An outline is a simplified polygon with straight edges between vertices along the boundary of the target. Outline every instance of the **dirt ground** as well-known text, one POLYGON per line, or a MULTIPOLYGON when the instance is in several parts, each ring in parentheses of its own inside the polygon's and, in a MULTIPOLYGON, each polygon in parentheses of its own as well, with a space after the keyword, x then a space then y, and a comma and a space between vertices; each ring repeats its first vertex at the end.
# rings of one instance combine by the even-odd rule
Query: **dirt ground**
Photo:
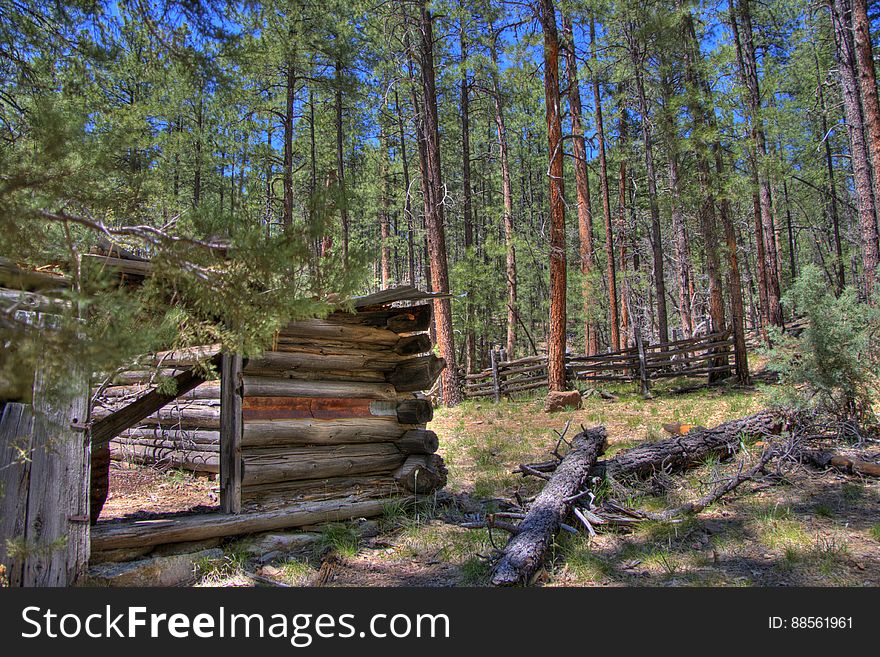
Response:
POLYGON ((101 513, 101 520, 143 516, 147 513, 169 513, 207 507, 214 507, 218 505, 218 482, 203 474, 195 474, 180 470, 170 470, 144 466, 136 466, 113 462, 111 465, 109 490, 107 499, 101 513))
MULTIPOLYGON (((664 439, 663 423, 675 422, 711 426, 764 408, 772 389, 759 386, 748 389, 718 387, 684 394, 659 389, 654 400, 644 400, 630 386, 612 389, 616 400, 587 397, 580 411, 543 414, 540 396, 513 401, 466 403, 452 409, 439 409, 430 427, 438 434, 449 471, 448 489, 407 510, 391 503, 366 533, 354 525, 337 524, 318 528, 320 539, 310 548, 295 553, 260 557, 243 552, 241 541, 228 544, 225 559, 203 569, 201 586, 453 586, 486 584, 491 569, 487 557, 507 540, 503 532, 459 527, 514 498, 537 493, 541 482, 511 473, 519 463, 544 460, 558 439, 554 432, 599 424, 606 426, 610 444, 608 454, 644 441, 664 439)), ((790 470, 784 482, 749 482, 696 517, 675 524, 647 522, 629 531, 609 530, 594 536, 561 534, 552 558, 536 583, 547 586, 880 586, 880 481, 804 467, 790 470)), ((115 517, 145 510, 179 510, 199 505, 216 505, 216 483, 200 477, 151 470, 114 468, 105 517, 115 517)), ((627 505, 656 512, 696 498, 737 468, 737 462, 712 462, 685 474, 668 478, 632 492, 627 505)), ((868 441, 847 448, 861 459, 880 462, 880 443, 868 441)))

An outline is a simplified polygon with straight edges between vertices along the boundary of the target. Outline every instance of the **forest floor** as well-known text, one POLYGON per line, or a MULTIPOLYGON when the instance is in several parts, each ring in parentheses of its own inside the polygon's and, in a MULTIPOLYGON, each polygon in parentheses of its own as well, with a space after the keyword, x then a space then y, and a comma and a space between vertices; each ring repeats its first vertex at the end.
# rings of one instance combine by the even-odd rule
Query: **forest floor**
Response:
MULTIPOLYGON (((520 463, 545 460, 568 421, 571 433, 583 426, 605 425, 609 439, 608 455, 639 443, 667 438, 661 425, 672 422, 712 426, 765 408, 771 388, 759 385, 753 388, 713 387, 682 394, 658 388, 655 399, 644 401, 633 386, 606 388, 617 396, 616 401, 586 396, 582 410, 545 414, 541 395, 514 401, 465 403, 455 408, 438 410, 430 426, 440 437, 440 449, 449 470, 449 483, 444 494, 428 497, 409 510, 390 503, 378 521, 358 525, 340 523, 320 528, 320 539, 307 549, 260 563, 243 551, 243 542, 228 545, 225 560, 202 567, 201 586, 254 586, 247 573, 288 585, 357 586, 451 586, 487 584, 490 568, 484 556, 507 541, 504 532, 460 528, 459 524, 492 510, 501 501, 536 493, 542 482, 511 473, 520 463)), ((697 516, 678 524, 646 522, 630 531, 605 531, 592 538, 561 533, 540 583, 545 586, 880 586, 880 481, 806 468, 792 470, 781 485, 746 484, 697 516)), ((115 492, 104 509, 111 515, 128 513, 141 503, 154 510, 156 502, 212 505, 217 484, 203 477, 138 468, 114 470, 114 482, 126 479, 129 490, 115 492)), ((634 492, 627 503, 636 508, 662 511, 706 492, 714 479, 738 466, 713 461, 685 474, 664 479, 662 487, 634 492)), ((880 448, 876 444, 853 448, 863 459, 880 461, 880 448)))

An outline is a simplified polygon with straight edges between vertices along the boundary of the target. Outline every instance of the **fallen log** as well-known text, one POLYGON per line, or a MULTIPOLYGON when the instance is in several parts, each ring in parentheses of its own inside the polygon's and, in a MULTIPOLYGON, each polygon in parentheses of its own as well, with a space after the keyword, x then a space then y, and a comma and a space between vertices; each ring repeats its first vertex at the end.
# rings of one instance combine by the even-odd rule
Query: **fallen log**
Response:
POLYGON ((863 475, 875 477, 880 477, 880 464, 862 460, 834 453, 827 450, 805 450, 802 454, 802 459, 816 467, 823 468, 832 467, 847 473, 863 475))
POLYGON ((509 586, 528 583, 541 567, 552 542, 571 506, 570 499, 578 494, 588 477, 599 455, 603 453, 608 441, 604 426, 582 431, 573 438, 570 451, 564 457, 543 490, 537 497, 518 528, 518 532, 510 538, 499 561, 494 568, 491 581, 495 586, 509 586))
POLYGON ((195 541, 218 537, 258 532, 337 521, 348 519, 381 515, 385 507, 385 500, 367 500, 353 503, 347 498, 302 504, 291 505, 268 511, 243 514, 212 513, 165 518, 130 521, 111 521, 99 522, 91 529, 91 548, 95 551, 179 542, 195 541))
POLYGON ((671 472, 682 471, 700 464, 710 457, 728 458, 738 452, 743 438, 750 436, 760 436, 778 434, 783 429, 784 417, 776 412, 766 410, 749 416, 727 422, 710 429, 694 428, 685 435, 651 443, 647 443, 619 453, 610 459, 597 463, 591 472, 591 476, 606 476, 617 479, 626 476, 648 477, 658 471, 671 472))

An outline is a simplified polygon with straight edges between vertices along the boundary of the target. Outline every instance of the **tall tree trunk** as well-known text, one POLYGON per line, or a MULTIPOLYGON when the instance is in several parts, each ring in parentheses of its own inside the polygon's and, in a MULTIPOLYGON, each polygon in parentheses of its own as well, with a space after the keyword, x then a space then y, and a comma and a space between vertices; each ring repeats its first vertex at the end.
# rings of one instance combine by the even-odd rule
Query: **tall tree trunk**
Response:
MULTIPOLYGON (((873 55, 869 20, 867 12, 867 0, 852 0, 852 17, 854 32, 854 48, 862 99, 864 118, 874 175, 873 186, 875 205, 880 193, 880 104, 873 55)), ((866 272, 872 271, 871 277, 867 282, 868 298, 872 297, 876 280, 877 255, 873 254, 872 267, 866 266, 866 272)))
POLYGON ((386 288, 391 284, 391 277, 390 225, 390 211, 389 164, 388 141, 384 127, 380 125, 379 143, 380 153, 380 181, 381 197, 380 222, 380 269, 381 287, 386 288))
MULTIPOLYGON (((424 191, 426 196, 426 224, 433 290, 438 293, 449 294, 449 283, 445 231, 443 187, 440 154, 439 121, 437 106, 433 52, 433 18, 427 8, 426 2, 422 1, 419 8, 420 63, 423 100, 424 130, 428 185, 424 191)), ((460 391, 457 379, 456 359, 450 299, 448 297, 434 300, 435 327, 441 356, 445 359, 447 366, 442 373, 443 398, 446 405, 456 405, 460 400, 460 391)))
POLYGON ((504 235, 506 255, 507 319, 507 334, 506 345, 508 358, 514 358, 516 344, 517 322, 517 270, 513 212, 513 201, 509 160, 509 149, 504 114, 503 102, 498 75, 497 33, 491 42, 492 74, 492 85, 495 121, 499 147, 499 157, 501 168, 504 235))
POLYGON ((665 135, 669 184, 671 193, 671 214, 673 237, 677 261, 676 265, 678 285, 678 305, 683 337, 688 338, 694 334, 693 318, 691 313, 690 252, 683 210, 680 171, 679 135, 677 120, 674 115, 671 106, 673 91, 672 83, 668 75, 664 73, 661 87, 664 104, 662 118, 665 135))
MULTIPOLYGON (((468 51, 464 17, 460 23, 460 41, 461 75, 460 85, 461 137, 462 183, 463 203, 464 243, 466 258, 470 258, 474 240, 471 179, 470 132, 469 104, 470 94, 467 65, 468 51)), ((473 302, 474 292, 472 283, 468 281, 465 306, 465 358, 466 370, 469 374, 475 371, 476 347, 474 326, 476 321, 473 302)))
MULTIPOLYGON (((705 198, 700 210, 700 221, 703 234, 710 288, 710 317, 715 331, 726 329, 725 316, 718 255, 715 235, 717 231, 714 188, 718 190, 718 208, 726 242, 729 279, 729 291, 737 377, 742 384, 748 384, 750 380, 745 333, 745 319, 742 280, 739 265, 736 230, 726 189, 726 175, 720 143, 716 136, 711 143, 711 150, 715 160, 714 177, 709 164, 709 146, 704 139, 699 139, 696 144, 700 185, 705 198)), ((713 133, 717 133, 715 114, 707 108, 714 107, 712 91, 706 78, 699 66, 699 46, 690 10, 683 14, 682 34, 685 45, 686 74, 693 96, 691 107, 696 122, 700 125, 708 125, 713 133)))
MULTIPOLYGON (((626 348, 629 344, 630 308, 631 304, 629 280, 627 273, 628 243, 630 235, 626 213, 627 209, 627 152, 628 130, 626 111, 621 98, 618 145, 620 150, 620 156, 618 182, 618 207, 617 228, 616 232, 619 246, 618 253, 619 260, 620 292, 620 348, 626 348)), ((637 271, 638 267, 634 265, 633 272, 637 271)))
POLYGON ((335 78, 334 82, 335 90, 336 138, 336 149, 337 181, 339 196, 340 215, 342 231, 342 242, 343 258, 347 263, 349 250, 350 230, 345 178, 344 155, 343 114, 343 90, 342 75, 343 64, 338 58, 335 63, 335 78))
POLYGON ((775 229, 770 178, 767 170, 768 155, 762 115, 756 51, 753 36, 750 7, 750 0, 729 0, 730 21, 735 43, 740 74, 747 91, 746 101, 751 127, 751 133, 755 155, 754 164, 757 179, 762 229, 764 245, 767 306, 767 318, 771 325, 782 326, 782 312, 780 302, 779 270, 775 240, 775 229))
POLYGON ((818 96, 820 107, 821 133, 820 138, 824 145, 826 170, 828 178, 828 207, 831 220, 834 245, 835 262, 834 266, 836 291, 838 295, 842 292, 845 286, 845 275, 837 198, 833 158, 831 149, 827 115, 827 107, 824 92, 824 80, 820 73, 818 54, 814 50, 814 57, 816 68, 818 96))
POLYGON ((656 293, 657 323, 660 343, 665 343, 669 341, 662 239, 657 187, 657 178, 654 163, 653 138, 644 84, 643 57, 634 39, 631 54, 635 74, 635 78, 641 117, 642 134, 644 145, 647 182, 651 220, 651 239, 653 259, 653 271, 656 293))
POLYGON ((292 62, 288 62, 285 71, 285 110, 283 118, 283 199, 282 222, 285 229, 289 228, 293 222, 293 207, 294 203, 293 186, 293 120, 295 96, 296 74, 295 67, 292 62))
POLYGON ((591 57, 593 63, 592 72, 592 80, 597 138, 599 151, 600 183, 602 195, 605 236, 605 246, 609 300, 610 347, 612 351, 620 349, 620 325, 618 313, 617 287, 610 191, 609 187, 606 148, 603 119, 600 87, 596 69, 598 62, 596 44, 595 18, 591 15, 590 20, 591 57))
POLYGON ((564 174, 558 67, 559 53, 559 41, 553 0, 540 0, 540 16, 544 38, 544 80, 545 102, 548 135, 550 218, 550 310, 548 344, 548 386, 551 392, 564 390, 566 385, 565 359, 566 345, 566 276, 564 174))
POLYGON ((395 87, 394 92, 400 150, 404 181, 404 214, 407 226, 407 253, 408 281, 409 285, 415 287, 416 281, 414 243, 414 221, 411 202, 410 177, 402 110, 399 99, 397 87, 395 87))
POLYGON ((204 90, 200 90, 197 108, 194 150, 194 161, 193 202, 193 207, 198 207, 201 201, 202 181, 202 162, 204 111, 204 101, 203 96, 204 90))
POLYGON ((562 16, 563 32, 563 48, 567 71, 568 95, 571 117, 576 180, 580 267, 583 278, 583 291, 584 333, 586 353, 592 355, 598 352, 597 332, 592 315, 592 307, 595 303, 591 286, 592 265, 595 257, 592 233, 592 210, 586 149, 582 121, 582 109, 572 24, 569 16, 562 16))

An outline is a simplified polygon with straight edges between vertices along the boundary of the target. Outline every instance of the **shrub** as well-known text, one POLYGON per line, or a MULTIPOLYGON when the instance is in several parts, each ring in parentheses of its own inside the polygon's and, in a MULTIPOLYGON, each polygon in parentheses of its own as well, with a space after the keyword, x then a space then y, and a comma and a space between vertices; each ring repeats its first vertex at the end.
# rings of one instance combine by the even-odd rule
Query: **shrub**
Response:
POLYGON ((847 286, 838 297, 830 287, 819 269, 814 266, 806 266, 783 298, 783 303, 797 316, 804 316, 808 321, 807 327, 797 336, 774 329, 771 335, 774 346, 769 352, 771 369, 779 373, 782 386, 776 395, 776 401, 792 406, 831 414, 841 421, 856 422, 860 427, 877 422, 871 406, 877 395, 880 364, 878 357, 880 314, 877 308, 859 300, 855 289, 847 286))

